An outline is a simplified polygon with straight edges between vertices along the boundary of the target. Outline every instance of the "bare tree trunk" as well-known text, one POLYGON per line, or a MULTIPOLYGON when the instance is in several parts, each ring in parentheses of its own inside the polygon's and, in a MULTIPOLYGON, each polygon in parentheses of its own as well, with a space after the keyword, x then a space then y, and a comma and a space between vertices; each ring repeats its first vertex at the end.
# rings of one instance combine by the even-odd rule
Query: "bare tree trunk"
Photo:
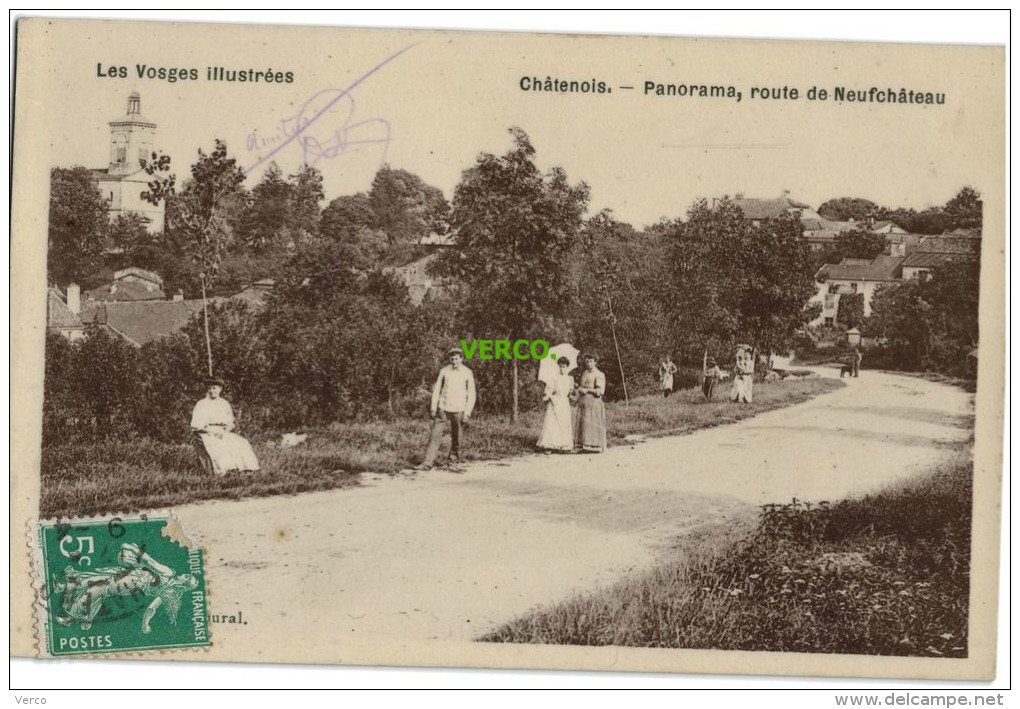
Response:
POLYGON ((512 405, 511 420, 514 424, 518 421, 519 413, 519 406, 518 383, 519 379, 518 366, 518 360, 514 357, 512 360, 512 405))
POLYGON ((211 346, 206 289, 206 279, 203 273, 201 279, 203 306, 204 331, 207 354, 208 376, 213 377, 213 363, 211 346))
POLYGON ((607 301, 610 315, 609 320, 611 327, 611 331, 618 362, 625 399, 625 403, 629 408, 629 400, 624 371, 622 364, 615 327, 615 317, 613 313, 611 298, 607 290, 607 301))

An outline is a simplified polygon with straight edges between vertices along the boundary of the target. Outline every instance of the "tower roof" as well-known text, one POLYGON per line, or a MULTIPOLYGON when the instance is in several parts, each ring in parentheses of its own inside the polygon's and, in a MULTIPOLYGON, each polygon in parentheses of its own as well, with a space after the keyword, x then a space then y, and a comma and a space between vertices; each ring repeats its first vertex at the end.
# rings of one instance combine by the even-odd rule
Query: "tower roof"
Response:
POLYGON ((143 116, 140 109, 141 99, 140 93, 136 91, 132 91, 128 97, 126 114, 109 122, 108 125, 112 126, 121 125, 140 125, 151 128, 155 128, 156 124, 143 116))

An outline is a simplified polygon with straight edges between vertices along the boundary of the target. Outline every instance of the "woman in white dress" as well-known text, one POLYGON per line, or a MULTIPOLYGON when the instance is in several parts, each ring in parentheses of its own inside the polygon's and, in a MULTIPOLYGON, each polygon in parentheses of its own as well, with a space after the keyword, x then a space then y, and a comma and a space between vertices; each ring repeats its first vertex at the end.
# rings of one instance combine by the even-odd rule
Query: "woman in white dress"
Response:
POLYGON ((574 378, 568 373, 571 363, 565 356, 557 359, 559 373, 546 382, 545 395, 546 408, 542 431, 537 446, 541 449, 549 451, 571 452, 573 448, 573 429, 570 400, 574 387, 574 378))
POLYGON ((191 421, 191 428, 199 438, 206 453, 213 473, 222 476, 231 471, 251 472, 260 470, 260 466, 252 447, 246 439, 234 433, 235 421, 232 407, 221 395, 224 382, 218 379, 207 379, 207 395, 195 405, 191 421))

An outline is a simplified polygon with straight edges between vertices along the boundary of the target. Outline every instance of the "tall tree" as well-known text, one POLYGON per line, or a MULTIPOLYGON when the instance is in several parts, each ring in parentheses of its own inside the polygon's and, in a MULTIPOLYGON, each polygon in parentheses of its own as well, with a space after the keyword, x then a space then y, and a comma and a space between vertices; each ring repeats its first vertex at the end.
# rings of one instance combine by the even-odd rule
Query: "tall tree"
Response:
POLYGON ((884 252, 887 247, 886 237, 882 234, 876 234, 862 227, 841 232, 836 236, 833 247, 828 256, 827 263, 837 263, 844 258, 861 259, 873 259, 884 252))
POLYGON ((384 166, 377 172, 368 195, 369 202, 375 218, 375 226, 387 234, 391 242, 406 242, 417 243, 431 233, 445 234, 448 229, 449 205, 439 189, 427 184, 418 176, 407 171, 384 166))
POLYGON ((208 292, 216 277, 229 231, 224 213, 224 202, 238 192, 244 180, 244 173, 233 158, 228 158, 226 143, 216 138, 213 151, 207 154, 199 148, 198 159, 191 167, 191 178, 179 193, 176 188, 176 177, 171 171, 170 157, 154 153, 152 161, 145 166, 150 177, 149 190, 142 195, 153 204, 165 203, 169 230, 178 234, 186 243, 193 261, 198 268, 203 301, 203 321, 205 333, 208 373, 213 375, 213 364, 208 315, 208 292))
POLYGON ((695 204, 673 234, 673 300, 676 316, 678 337, 695 339, 707 346, 732 346, 734 338, 748 341, 760 351, 770 353, 780 351, 791 344, 794 331, 810 318, 806 307, 815 290, 809 247, 802 237, 800 220, 792 215, 766 221, 759 226, 744 218, 740 209, 727 199, 712 208, 703 200, 695 204))
POLYGON ((862 222, 877 215, 880 209, 878 205, 871 201, 863 198, 843 197, 828 200, 818 207, 818 214, 827 219, 838 221, 848 221, 852 220, 862 222))
POLYGON ((288 220, 294 242, 306 241, 318 236, 321 213, 320 203, 324 198, 322 171, 308 165, 303 165, 297 173, 289 176, 291 189, 288 220))
POLYGON ((289 208, 294 187, 283 176, 282 172, 276 163, 272 162, 263 174, 259 182, 251 191, 247 206, 240 217, 239 236, 249 249, 258 253, 268 252, 281 245, 285 238, 285 232, 289 225, 289 208))
POLYGON ((94 275, 107 242, 108 230, 107 204, 92 179, 90 171, 82 166, 70 169, 54 168, 51 173, 48 237, 49 245, 47 258, 48 278, 52 284, 65 284, 75 282, 88 287, 94 285, 94 275))
POLYGON ((965 228, 981 230, 982 225, 982 202, 980 192, 969 186, 965 186, 951 199, 943 206, 948 229, 965 228))
MULTIPOLYGON (((562 315, 569 291, 568 254, 575 247, 589 199, 589 188, 584 182, 571 186, 563 169, 558 167, 543 175, 535 164, 535 150, 525 131, 512 127, 513 147, 501 157, 486 153, 479 155, 474 166, 464 172, 454 194, 452 217, 456 249, 444 252, 437 261, 436 272, 456 278, 464 287, 465 322, 475 337, 490 336, 494 339, 515 339, 531 335, 543 316, 562 315)), ((514 421, 518 418, 519 381, 518 360, 511 362, 511 410, 514 421)))
POLYGON ((322 236, 334 240, 341 240, 350 237, 362 228, 375 228, 375 217, 368 196, 364 193, 358 193, 354 195, 346 195, 333 199, 322 212, 319 230, 322 236))

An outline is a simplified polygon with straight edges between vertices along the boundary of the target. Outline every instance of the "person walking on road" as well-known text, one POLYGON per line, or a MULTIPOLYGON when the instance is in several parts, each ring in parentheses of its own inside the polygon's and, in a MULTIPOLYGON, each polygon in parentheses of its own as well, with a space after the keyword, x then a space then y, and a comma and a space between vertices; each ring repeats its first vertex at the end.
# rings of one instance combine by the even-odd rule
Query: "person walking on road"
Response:
POLYGON ((451 442, 449 461, 454 464, 459 462, 464 423, 470 419, 476 402, 476 392, 473 372, 463 364, 463 354, 460 348, 454 347, 447 352, 449 364, 441 369, 433 388, 430 409, 432 424, 429 441, 423 461, 416 470, 428 470, 434 466, 447 426, 450 428, 451 442))

